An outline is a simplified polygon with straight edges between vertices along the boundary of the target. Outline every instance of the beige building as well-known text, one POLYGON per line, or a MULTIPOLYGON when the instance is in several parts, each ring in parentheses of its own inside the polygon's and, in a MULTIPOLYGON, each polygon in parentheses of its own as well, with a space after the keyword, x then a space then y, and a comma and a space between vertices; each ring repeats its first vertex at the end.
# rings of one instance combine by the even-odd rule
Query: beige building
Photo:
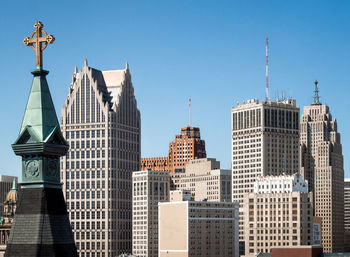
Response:
POLYGON ((209 158, 202 158, 189 161, 184 170, 178 171, 173 174, 171 174, 172 176, 173 189, 186 190, 190 190, 193 197, 195 201, 204 201, 202 200, 221 202, 231 202, 231 170, 220 169, 220 162, 215 159, 209 158))
POLYGON ((132 178, 133 178, 133 220, 132 224, 133 242, 133 249, 132 251, 133 255, 140 257, 158 257, 158 203, 160 202, 169 201, 170 180, 170 176, 169 172, 164 172, 147 170, 145 171, 139 171, 133 172, 132 178))
POLYGON ((300 129, 301 157, 301 170, 303 175, 309 182, 309 189, 313 194, 313 204, 315 216, 322 218, 321 242, 324 252, 344 252, 344 176, 342 147, 340 139, 340 135, 337 131, 337 121, 332 119, 328 106, 324 105, 319 102, 317 82, 316 80, 315 89, 314 102, 309 106, 304 106, 304 112, 301 118, 300 129))
POLYGON ((284 173, 291 174, 299 170, 299 110, 294 99, 280 100, 273 102, 260 102, 255 99, 239 105, 232 109, 232 201, 238 201, 240 204, 240 234, 241 254, 244 253, 243 219, 243 198, 244 194, 253 192, 253 185, 258 176, 277 175, 284 173))
POLYGON ((86 60, 81 71, 75 70, 66 100, 61 112, 61 126, 62 132, 70 146, 67 155, 61 159, 61 177, 69 215, 75 240, 80 257, 114 257, 124 253, 132 253, 132 171, 140 170, 140 114, 134 94, 134 90, 128 65, 122 70, 101 71, 88 66, 86 60))
POLYGON ((313 240, 313 229, 312 222, 313 214, 308 192, 308 185, 298 173, 294 175, 270 176, 258 178, 254 186, 254 192, 246 194, 244 198, 244 219, 245 253, 247 256, 259 253, 269 253, 272 248, 287 246, 311 245, 313 240))
MULTIPOLYGON (((180 201, 159 203, 159 257, 201 257, 205 256, 212 257, 226 257, 239 256, 238 245, 238 204, 226 202, 210 202, 186 201, 180 201)), ((188 194, 183 194, 185 199, 188 197, 188 194)), ((173 198, 178 199, 178 197, 173 198)))
POLYGON ((344 251, 346 252, 350 252, 350 178, 346 178, 344 181, 344 218, 345 238, 345 247, 344 251))

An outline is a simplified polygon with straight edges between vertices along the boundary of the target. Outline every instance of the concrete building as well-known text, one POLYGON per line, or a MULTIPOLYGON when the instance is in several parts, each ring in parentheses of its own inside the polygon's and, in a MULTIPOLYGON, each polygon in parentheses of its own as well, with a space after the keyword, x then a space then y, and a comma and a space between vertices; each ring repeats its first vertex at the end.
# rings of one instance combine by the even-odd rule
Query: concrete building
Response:
POLYGON ((284 246, 290 246, 311 245, 313 241, 313 233, 312 220, 313 214, 308 192, 308 185, 298 173, 294 175, 270 176, 258 178, 254 185, 254 192, 246 194, 244 198, 244 219, 245 253, 247 255, 270 252, 272 248, 284 246))
MULTIPOLYGON (((279 175, 283 173, 290 174, 299 170, 299 110, 294 99, 287 99, 274 102, 260 102, 257 100, 250 100, 243 104, 239 104, 234 108, 232 108, 232 201, 238 201, 240 204, 240 218, 243 218, 242 206, 244 194, 253 192, 253 186, 255 181, 259 176, 274 175, 279 175)), ((240 227, 241 255, 244 251, 243 223, 241 219, 240 227)))
POLYGON ((133 177, 133 217, 132 219, 133 249, 132 253, 136 256, 141 257, 158 257, 158 203, 160 202, 169 201, 170 181, 170 174, 167 172, 161 172, 148 170, 146 171, 139 171, 133 172, 132 179, 133 177))
POLYGON ((181 129, 181 134, 175 136, 175 140, 169 143, 169 150, 168 157, 163 157, 141 158, 141 170, 146 170, 146 169, 166 171, 166 170, 174 174, 176 170, 184 169, 186 165, 190 160, 195 159, 202 158, 206 158, 205 141, 200 139, 200 129, 195 127, 187 126, 181 129))
MULTIPOLYGON (((159 257, 188 257, 201 256, 216 257, 239 256, 238 243, 238 204, 226 202, 210 202, 186 201, 180 201, 159 203, 159 257)), ((185 198, 189 194, 184 194, 185 198)))
POLYGON ((201 159, 196 159, 189 161, 184 170, 177 171, 171 175, 172 177, 173 189, 177 189, 182 190, 186 189, 191 191, 192 196, 195 201, 203 201, 203 200, 219 202, 231 202, 231 170, 220 169, 220 162, 215 159, 209 158, 203 158, 201 159))
POLYGON ((300 129, 301 157, 301 169, 303 176, 309 181, 309 189, 313 194, 313 199, 314 215, 318 217, 322 218, 322 226, 321 242, 324 252, 343 252, 344 248, 344 176, 342 147, 340 139, 340 135, 337 131, 337 121, 332 119, 328 106, 324 105, 319 102, 318 89, 318 83, 316 80, 315 89, 314 102, 309 106, 304 106, 304 112, 301 118, 300 129))
POLYGON ((75 69, 67 98, 61 112, 61 123, 62 131, 70 145, 70 149, 66 156, 62 158, 62 180, 71 223, 80 257, 113 257, 125 253, 131 253, 132 247, 132 172, 140 169, 140 141, 141 125, 140 114, 134 94, 134 90, 128 65, 122 70, 101 71, 88 66, 86 60, 80 72, 75 69))
POLYGON ((12 176, 0 175, 0 216, 2 215, 4 207, 4 202, 8 193, 10 190, 13 184, 14 179, 15 180, 17 184, 18 180, 19 179, 15 176, 12 176))
POLYGON ((344 181, 344 219, 345 239, 345 252, 350 252, 350 179, 348 178, 347 177, 344 181))

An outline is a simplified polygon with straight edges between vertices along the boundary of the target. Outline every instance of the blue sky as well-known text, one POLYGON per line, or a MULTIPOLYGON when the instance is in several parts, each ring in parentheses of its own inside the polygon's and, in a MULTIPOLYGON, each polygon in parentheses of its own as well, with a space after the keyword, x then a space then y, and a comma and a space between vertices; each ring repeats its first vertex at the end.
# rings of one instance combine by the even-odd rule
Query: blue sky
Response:
POLYGON ((231 108, 236 102, 254 98, 263 99, 265 83, 265 37, 269 36, 270 60, 270 95, 273 100, 284 91, 286 96, 295 98, 301 109, 312 102, 314 79, 319 81, 321 101, 329 105, 332 114, 337 120, 342 139, 346 177, 350 177, 350 139, 348 114, 350 89, 349 84, 350 37, 350 1, 207 1, 201 0, 125 1, 5 1, 1 3, 0 14, 1 35, 0 64, 2 99, 0 105, 2 124, 0 128, 0 174, 21 175, 20 158, 15 156, 10 146, 17 137, 32 78, 29 72, 35 65, 34 51, 23 45, 22 40, 32 32, 35 20, 43 21, 46 31, 56 36, 56 42, 44 51, 44 67, 50 71, 48 79, 58 116, 64 102, 75 65, 82 67, 84 58, 88 59, 89 66, 104 70, 123 68, 128 60, 142 119, 142 157, 167 156, 169 142, 188 122, 188 97, 192 98, 192 125, 200 127, 202 138, 206 141, 207 155, 219 159, 223 168, 230 168, 231 153, 230 148, 230 118, 231 108))

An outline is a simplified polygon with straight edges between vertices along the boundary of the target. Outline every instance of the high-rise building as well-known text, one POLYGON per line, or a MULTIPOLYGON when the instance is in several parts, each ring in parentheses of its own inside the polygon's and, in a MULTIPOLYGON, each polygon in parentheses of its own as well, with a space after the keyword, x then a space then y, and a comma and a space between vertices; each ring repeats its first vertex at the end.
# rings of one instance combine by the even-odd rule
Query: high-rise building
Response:
POLYGON ((196 127, 187 126, 181 129, 181 134, 175 136, 175 140, 169 143, 169 150, 168 157, 161 157, 141 158, 141 170, 146 170, 146 169, 166 171, 173 173, 177 170, 184 169, 186 165, 190 160, 195 159, 202 158, 206 158, 205 141, 200 138, 200 129, 196 127))
POLYGON ((188 198, 189 194, 185 193, 183 201, 178 201, 178 197, 171 197, 177 201, 171 202, 165 202, 159 203, 159 257, 186 257, 199 256, 222 257, 238 257, 238 204, 230 202, 221 202, 189 201, 188 198))
POLYGON ((345 247, 344 251, 346 252, 350 252, 350 179, 348 178, 347 177, 344 181, 344 219, 345 239, 345 247))
POLYGON ((3 206, 6 197, 13 184, 14 179, 17 183, 18 182, 18 178, 14 176, 12 176, 0 175, 0 214, 1 216, 3 212, 4 204, 3 206))
POLYGON ((189 161, 184 170, 181 170, 171 174, 172 178, 172 185, 173 189, 184 190, 190 190, 193 197, 195 201, 202 201, 231 202, 231 170, 220 169, 220 162, 215 159, 209 158, 203 158, 199 159, 196 159, 189 161))
POLYGON ((148 170, 144 171, 137 171, 133 172, 133 223, 132 227, 133 237, 133 255, 141 257, 158 257, 158 203, 160 202, 169 201, 170 181, 170 174, 167 172, 162 172, 148 170))
POLYGON ((312 220, 313 214, 308 192, 308 185, 298 173, 294 175, 287 175, 260 177, 255 180, 253 193, 244 194, 244 225, 245 247, 245 255, 248 256, 260 253, 269 253, 273 247, 290 246, 311 245, 313 240, 313 233, 312 220))
POLYGON ((244 194, 253 192, 253 185, 258 176, 277 175, 284 173, 289 174, 299 170, 299 110, 294 99, 287 99, 274 102, 260 102, 257 100, 250 100, 232 109, 232 201, 238 201, 240 204, 240 248, 241 255, 244 251, 243 220, 243 212, 242 207, 244 194))
POLYGON ((328 106, 320 103, 318 93, 318 83, 316 80, 315 89, 314 102, 309 106, 305 106, 303 115, 301 116, 300 131, 301 157, 301 170, 304 177, 309 183, 309 189, 313 194, 313 199, 314 215, 322 219, 321 243, 325 252, 342 252, 344 249, 344 176, 342 147, 340 139, 340 135, 337 131, 337 121, 332 119, 328 106))
POLYGON ((140 132, 141 128, 140 111, 138 110, 128 64, 121 70, 102 71, 89 67, 86 60, 80 72, 75 69, 67 98, 61 112, 61 123, 62 131, 70 145, 70 149, 66 156, 62 158, 62 180, 72 227, 80 257, 114 257, 123 253, 131 253, 132 247, 132 171, 140 170, 140 132))

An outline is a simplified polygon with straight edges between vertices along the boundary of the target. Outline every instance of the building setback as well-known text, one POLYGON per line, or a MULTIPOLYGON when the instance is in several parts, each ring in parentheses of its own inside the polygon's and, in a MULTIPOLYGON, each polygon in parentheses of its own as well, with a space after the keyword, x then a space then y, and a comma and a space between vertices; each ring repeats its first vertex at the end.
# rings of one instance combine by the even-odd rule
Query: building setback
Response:
POLYGON ((61 112, 61 123, 62 131, 70 146, 70 150, 62 159, 62 180, 70 218, 80 257, 114 257, 123 253, 131 253, 132 247, 132 230, 131 226, 132 218, 132 171, 139 170, 140 166, 140 132, 141 128, 140 111, 138 110, 128 64, 121 70, 102 71, 89 67, 86 60, 80 72, 75 69, 67 98, 61 112))
POLYGON ((324 105, 319 102, 318 91, 318 83, 316 80, 315 89, 314 102, 309 106, 304 106, 304 112, 301 118, 300 129, 301 157, 301 170, 303 175, 309 182, 309 189, 313 194, 313 199, 314 215, 322 219, 321 243, 323 247, 323 252, 342 252, 344 249, 344 176, 342 147, 340 139, 340 135, 337 131, 337 121, 332 119, 328 106, 324 105))
MULTIPOLYGON (((291 174, 299 170, 299 110, 294 99, 287 99, 274 102, 260 102, 257 100, 250 100, 232 109, 232 201, 238 201, 240 204, 240 219, 243 219, 243 198, 244 194, 253 192, 253 185, 258 176, 275 175, 279 175, 283 173, 291 174)), ((240 253, 244 254, 243 220, 240 220, 240 253)))
MULTIPOLYGON (((226 202, 210 202, 186 201, 180 201, 159 203, 159 257, 186 257, 199 256, 222 257, 239 257, 238 242, 238 204, 226 202)), ((187 193, 183 196, 187 198, 187 193)), ((172 198, 177 199, 177 197, 172 198)))
POLYGON ((170 181, 170 174, 167 172, 161 172, 148 170, 146 171, 139 171, 133 172, 133 251, 133 255, 141 257, 158 257, 158 203, 160 202, 169 201, 170 181))
POLYGON ((141 158, 141 170, 145 170, 149 169, 153 170, 166 171, 173 173, 177 170, 184 169, 186 165, 190 160, 195 159, 202 158, 206 158, 205 141, 200 139, 200 129, 195 127, 185 126, 187 127, 181 128, 181 135, 176 135, 174 141, 169 143, 169 150, 168 157, 161 157, 141 158))
POLYGON ((219 202, 231 202, 231 170, 220 169, 220 162, 215 159, 209 158, 202 158, 189 161, 184 170, 177 171, 173 174, 171 174, 172 178, 172 185, 173 189, 184 190, 190 190, 193 197, 195 201, 203 201, 203 200, 219 202))
POLYGON ((246 194, 244 198, 244 225, 245 247, 245 255, 248 256, 258 253, 267 253, 271 252, 271 248, 286 246, 290 246, 311 245, 313 233, 312 222, 313 214, 308 192, 308 185, 298 173, 294 175, 288 175, 261 177, 257 179, 254 185, 254 192, 246 194))

